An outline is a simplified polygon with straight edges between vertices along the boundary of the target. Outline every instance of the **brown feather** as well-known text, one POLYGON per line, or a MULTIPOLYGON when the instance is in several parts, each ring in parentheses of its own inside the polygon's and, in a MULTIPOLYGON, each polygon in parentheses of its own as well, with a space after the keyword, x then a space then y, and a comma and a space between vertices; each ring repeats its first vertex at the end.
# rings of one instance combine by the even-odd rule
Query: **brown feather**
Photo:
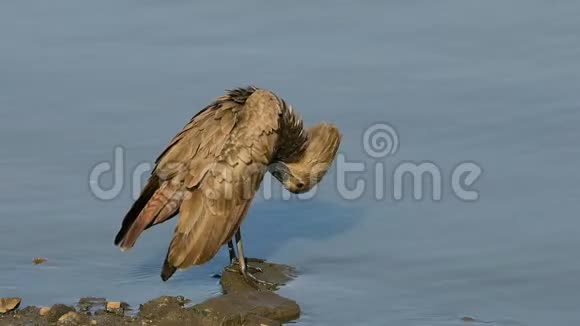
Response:
POLYGON ((133 247, 139 235, 146 229, 152 226, 163 222, 171 218, 177 214, 177 210, 182 201, 183 195, 180 189, 180 185, 170 182, 164 182, 154 193, 143 208, 137 217, 131 224, 126 231, 121 240, 118 244, 123 251, 133 247))
POLYGON ((126 215, 123 220, 121 229, 117 234, 114 241, 115 245, 119 245, 133 224, 140 214, 141 210, 145 207, 150 199, 158 189, 160 185, 160 181, 158 177, 152 174, 140 195, 126 215))
MULTIPOLYGON (((240 225, 266 170, 267 161, 272 157, 278 135, 273 132, 279 128, 279 110, 271 110, 281 103, 271 92, 257 90, 236 114, 233 109, 241 106, 236 102, 224 103, 223 108, 233 110, 228 113, 220 113, 220 130, 211 132, 213 141, 202 141, 200 152, 206 147, 208 148, 208 161, 202 174, 191 171, 188 175, 202 177, 198 182, 186 181, 192 195, 183 201, 180 211, 180 217, 176 226, 174 236, 168 250, 164 271, 205 263, 214 256, 223 243, 227 241, 240 225), (223 134, 224 129, 230 131, 223 134)), ((189 167, 198 170, 201 160, 197 158, 189 167)))
MULTIPOLYGON (((163 199, 168 197, 164 193, 158 195, 157 204, 147 205, 163 182, 180 182, 185 179, 187 186, 195 187, 202 179, 209 165, 215 159, 209 155, 218 151, 214 144, 223 144, 227 132, 222 131, 213 135, 213 139, 207 137, 207 129, 204 133, 203 125, 211 131, 215 129, 212 124, 216 116, 232 115, 231 111, 238 105, 233 99, 245 102, 245 98, 249 97, 256 89, 252 88, 243 89, 230 91, 227 95, 221 97, 196 114, 192 118, 184 127, 170 142, 156 160, 156 164, 149 180, 138 199, 133 205, 123 220, 122 226, 115 238, 115 245, 119 245, 123 242, 121 249, 129 249, 143 230, 155 224, 160 223, 174 216, 176 211, 171 214, 164 211, 160 213, 162 217, 158 218, 151 213, 141 215, 141 211, 146 207, 150 207, 153 212, 155 207, 162 207, 163 199), (214 143, 206 146, 200 150, 202 138, 214 143), (127 236, 131 229, 131 236, 127 236), (154 219, 157 222, 151 223, 154 219), (193 159, 198 157, 203 159, 193 159)), ((165 209, 169 210, 178 201, 171 201, 170 205, 165 209)), ((228 123, 222 128, 218 128, 227 131, 228 123)))

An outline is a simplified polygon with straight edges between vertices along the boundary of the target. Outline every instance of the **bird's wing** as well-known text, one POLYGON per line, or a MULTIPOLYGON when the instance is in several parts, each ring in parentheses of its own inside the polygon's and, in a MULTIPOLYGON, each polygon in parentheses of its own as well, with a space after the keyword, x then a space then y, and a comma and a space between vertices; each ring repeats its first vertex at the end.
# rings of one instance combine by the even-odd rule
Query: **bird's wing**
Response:
POLYGON ((221 116, 222 124, 233 126, 222 144, 208 143, 209 148, 200 144, 198 154, 207 152, 212 159, 210 164, 195 159, 190 166, 190 178, 184 181, 188 190, 180 207, 180 217, 175 229, 174 236, 169 247, 162 275, 165 280, 177 269, 204 263, 213 257, 223 243, 227 242, 233 233, 239 226, 259 186, 268 165, 274 153, 279 127, 278 123, 279 111, 273 108, 279 107, 279 100, 269 92, 257 91, 239 111, 229 110, 221 116), (221 150, 214 150, 215 146, 221 150))
MULTIPOLYGON (((237 139, 231 139, 236 134, 245 137, 246 145, 253 145, 251 140, 260 129, 271 130, 278 125, 273 115, 256 114, 251 110, 243 114, 244 101, 234 95, 243 90, 235 90, 221 97, 193 117, 189 122, 172 140, 156 161, 155 167, 150 178, 139 197, 128 212, 123 221, 122 226, 115 239, 115 244, 120 246, 124 250, 131 248, 143 231, 153 225, 161 223, 176 215, 186 195, 197 187, 215 162, 227 157, 225 150, 233 150, 237 142, 244 143, 237 139), (243 132, 245 128, 252 132, 243 132)), ((261 153, 255 149, 250 151, 240 148, 238 155, 243 159, 247 159, 248 155, 264 155, 266 151, 261 153)), ((255 89, 247 89, 248 94, 254 93, 255 89)), ((233 156, 228 160, 235 160, 233 156)))
POLYGON ((204 173, 200 167, 192 171, 189 167, 194 161, 198 167, 209 166, 215 155, 209 155, 220 151, 219 144, 222 144, 233 127, 232 119, 221 119, 224 115, 231 116, 242 108, 238 103, 225 100, 214 102, 194 116, 188 123, 173 139, 157 159, 152 173, 146 185, 138 198, 124 218, 121 229, 115 239, 115 244, 120 246, 123 251, 132 247, 141 233, 146 229, 174 217, 177 213, 185 194, 184 181, 192 179, 191 173, 204 173), (205 148, 204 153, 197 153, 200 148, 205 148))

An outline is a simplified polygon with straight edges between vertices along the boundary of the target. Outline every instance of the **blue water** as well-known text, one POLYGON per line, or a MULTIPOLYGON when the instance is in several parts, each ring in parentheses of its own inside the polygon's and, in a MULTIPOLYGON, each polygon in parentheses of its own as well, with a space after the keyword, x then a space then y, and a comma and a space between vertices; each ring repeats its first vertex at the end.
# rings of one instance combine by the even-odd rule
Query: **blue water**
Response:
POLYGON ((225 89, 250 84, 274 90, 300 112, 307 124, 323 120, 334 121, 344 134, 340 152, 348 162, 366 163, 366 172, 348 174, 348 187, 353 188, 357 178, 367 181, 367 190, 357 200, 345 200, 338 189, 336 165, 311 201, 257 198, 243 226, 248 254, 296 266, 301 275, 280 292, 300 303, 303 313, 298 325, 461 325, 464 315, 495 325, 578 325, 580 292, 578 252, 580 244, 579 198, 580 80, 580 4, 570 1, 429 1, 281 3, 244 2, 196 4, 185 1, 6 1, 0 5, 0 296, 21 296, 25 305, 73 303, 81 296, 102 296, 135 304, 162 294, 181 294, 198 301, 220 292, 213 275, 227 263, 227 253, 223 251, 208 264, 179 273, 166 284, 159 280, 160 269, 175 221, 148 230, 131 252, 121 253, 111 244, 124 214, 132 202, 129 176, 135 165, 152 161, 185 121, 225 89), (430 161, 442 171, 442 200, 414 200, 409 193, 400 201, 392 199, 392 171, 404 161, 430 161), (125 187, 113 201, 98 200, 89 189, 89 173, 98 162, 112 162, 116 145, 125 148, 125 187), (375 160, 364 152, 361 138, 366 127, 385 121, 396 129, 401 143, 396 154, 375 160), (484 172, 472 187, 480 193, 477 202, 465 202, 454 196, 449 179, 454 167, 462 161, 474 161, 484 172), (376 164, 384 164, 385 198, 375 200, 376 164), (49 261, 34 267, 30 260, 40 255, 49 261))

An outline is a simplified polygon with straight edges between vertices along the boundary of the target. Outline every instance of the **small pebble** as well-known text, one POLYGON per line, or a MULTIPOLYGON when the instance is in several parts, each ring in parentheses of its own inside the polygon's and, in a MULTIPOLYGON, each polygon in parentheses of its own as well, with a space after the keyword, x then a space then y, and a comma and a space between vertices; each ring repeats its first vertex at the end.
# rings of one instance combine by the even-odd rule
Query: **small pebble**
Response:
POLYGON ((107 302, 106 307, 107 311, 119 309, 123 306, 121 306, 121 302, 107 302))
POLYGON ((106 303, 106 311, 110 313, 114 313, 119 315, 123 315, 126 307, 128 307, 127 303, 112 301, 110 301, 106 303))
POLYGON ((50 307, 41 307, 39 310, 39 314, 42 316, 46 315, 50 309, 50 307))

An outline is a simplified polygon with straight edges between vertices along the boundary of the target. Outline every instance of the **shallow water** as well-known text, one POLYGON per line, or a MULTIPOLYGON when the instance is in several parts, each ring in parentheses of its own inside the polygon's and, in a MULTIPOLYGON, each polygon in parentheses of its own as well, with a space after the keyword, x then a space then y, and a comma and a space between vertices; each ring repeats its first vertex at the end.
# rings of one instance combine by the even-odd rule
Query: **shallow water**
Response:
POLYGON ((0 4, 0 87, 0 296, 21 296, 26 304, 72 303, 82 296, 101 296, 137 304, 160 294, 182 294, 198 301, 220 291, 213 276, 227 261, 224 251, 207 265, 178 273, 167 283, 160 282, 159 271, 172 232, 173 222, 150 229, 131 252, 121 253, 111 243, 132 197, 129 184, 114 201, 98 200, 89 190, 89 171, 100 162, 112 161, 115 145, 125 148, 125 180, 129 183, 130 171, 141 162, 150 162, 187 119, 225 89, 250 83, 275 90, 301 113, 307 123, 330 119, 344 132, 341 152, 348 161, 366 162, 367 172, 348 176, 351 189, 357 176, 372 186, 377 162, 384 163, 385 199, 376 200, 370 185, 359 200, 344 200, 337 189, 336 170, 325 179, 315 198, 308 201, 257 198, 243 227, 248 254, 299 267, 300 277, 280 292, 300 302, 303 312, 299 325, 462 325, 461 317, 470 316, 493 325, 577 325, 580 321, 577 249, 580 244, 578 168, 580 53, 580 4, 573 2, 523 1, 464 1, 310 4, 267 4, 256 2, 194 5, 184 1, 106 1, 93 2, 65 1, 5 1, 0 4), (392 172, 403 161, 429 161, 438 165, 443 175, 443 199, 414 201, 409 192, 400 202, 392 198, 392 172), (401 144, 396 154, 376 160, 366 155, 360 142, 363 129, 377 122, 387 122, 396 128, 401 144), (462 161, 475 161, 484 171, 473 187, 481 194, 476 202, 463 202, 453 195, 449 180, 454 167, 462 161), (48 263, 34 267, 31 262, 34 256, 47 257, 48 263))

